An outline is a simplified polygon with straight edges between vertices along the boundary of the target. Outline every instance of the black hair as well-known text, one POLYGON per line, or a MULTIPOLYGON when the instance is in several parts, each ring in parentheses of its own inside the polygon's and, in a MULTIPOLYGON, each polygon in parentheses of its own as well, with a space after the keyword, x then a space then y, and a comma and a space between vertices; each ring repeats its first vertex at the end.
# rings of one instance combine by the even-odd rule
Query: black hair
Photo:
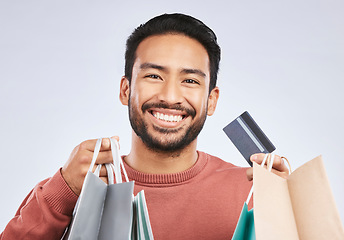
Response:
POLYGON ((153 18, 136 28, 127 40, 126 44, 125 61, 125 76, 131 83, 133 65, 136 59, 136 51, 139 44, 148 37, 154 35, 159 35, 171 33, 179 33, 194 39, 201 43, 207 51, 210 64, 210 79, 209 92, 216 86, 218 70, 219 70, 220 54, 220 48, 217 42, 217 38, 214 32, 202 22, 194 17, 178 13, 172 14, 163 14, 153 18))

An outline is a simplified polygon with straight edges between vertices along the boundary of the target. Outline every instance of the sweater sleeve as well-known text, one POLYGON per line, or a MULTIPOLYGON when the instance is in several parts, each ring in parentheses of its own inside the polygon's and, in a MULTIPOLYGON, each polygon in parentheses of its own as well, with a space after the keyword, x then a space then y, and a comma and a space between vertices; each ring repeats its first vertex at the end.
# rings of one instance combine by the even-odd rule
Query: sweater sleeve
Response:
POLYGON ((0 240, 19 239, 60 239, 64 232, 65 228, 69 225, 74 207, 78 197, 69 187, 63 178, 59 169, 58 171, 54 176, 39 183, 35 187, 26 197, 20 206, 14 217, 10 221, 0 236, 0 240))

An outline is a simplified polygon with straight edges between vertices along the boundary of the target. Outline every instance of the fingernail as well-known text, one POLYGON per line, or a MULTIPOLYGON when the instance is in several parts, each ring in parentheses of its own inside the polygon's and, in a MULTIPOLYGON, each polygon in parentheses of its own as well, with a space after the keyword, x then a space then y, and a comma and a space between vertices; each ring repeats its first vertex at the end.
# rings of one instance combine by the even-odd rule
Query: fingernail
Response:
POLYGON ((257 155, 255 154, 251 156, 251 160, 254 161, 258 160, 257 159, 257 155))

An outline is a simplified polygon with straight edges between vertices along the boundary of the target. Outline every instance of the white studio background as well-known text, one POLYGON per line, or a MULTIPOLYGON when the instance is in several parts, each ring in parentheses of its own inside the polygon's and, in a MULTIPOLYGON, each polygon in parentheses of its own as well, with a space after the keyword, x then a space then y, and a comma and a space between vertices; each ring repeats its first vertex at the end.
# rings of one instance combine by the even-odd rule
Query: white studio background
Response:
POLYGON ((74 1, 0 0, 0 141, 1 167, 0 181, 1 197, 0 232, 12 217, 24 198, 39 181, 53 175, 67 160, 74 147, 86 139, 119 135, 122 155, 130 151, 131 132, 126 109, 118 100, 119 82, 123 73, 125 40, 135 27, 152 17, 163 13, 182 12, 192 15, 202 20, 216 32, 222 49, 222 59, 218 85, 222 91, 215 115, 209 118, 199 138, 199 149, 205 151, 241 166, 248 165, 221 129, 245 110, 249 111, 277 148, 276 153, 286 156, 291 162, 293 170, 322 153, 326 169, 342 221, 344 217, 343 135, 344 71, 344 2, 339 0, 243 1, 156 1, 74 1))

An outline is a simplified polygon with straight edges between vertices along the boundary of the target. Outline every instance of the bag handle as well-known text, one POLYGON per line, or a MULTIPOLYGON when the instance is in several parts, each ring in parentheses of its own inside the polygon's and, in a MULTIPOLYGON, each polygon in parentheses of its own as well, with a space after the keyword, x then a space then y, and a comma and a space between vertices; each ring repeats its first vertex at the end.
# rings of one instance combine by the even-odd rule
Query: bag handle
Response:
MULTIPOLYGON (((114 184, 114 175, 112 167, 111 168, 112 163, 108 163, 103 165, 106 167, 108 179, 108 184, 111 185, 109 184, 114 184)), ((96 169, 95 169, 94 173, 98 178, 100 174, 100 170, 102 166, 102 164, 98 164, 100 165, 97 165, 96 169)))
POLYGON ((88 171, 91 172, 93 172, 93 168, 95 164, 97 158, 101 147, 102 138, 99 138, 96 143, 94 150, 94 152, 92 160, 88 171))
POLYGON ((98 178, 100 174, 100 170, 102 165, 100 163, 99 166, 98 164, 95 170, 94 173, 98 178))
POLYGON ((111 167, 113 167, 114 174, 115 172, 116 183, 122 183, 122 178, 121 169, 123 172, 125 177, 125 181, 128 182, 129 182, 129 177, 128 179, 127 173, 124 166, 122 158, 120 155, 119 150, 119 145, 117 140, 109 138, 111 143, 111 148, 113 159, 114 164, 111 165, 111 167))
MULTIPOLYGON (((261 162, 261 166, 264 166, 266 161, 268 161, 268 165, 267 168, 269 172, 271 172, 273 164, 275 157, 275 155, 273 154, 266 154, 264 158, 262 164, 261 162)), ((254 183, 253 183, 247 199, 246 202, 247 206, 248 205, 252 196, 253 192, 254 183)))
MULTIPOLYGON (((113 139, 109 138, 111 145, 111 150, 113 159, 113 163, 107 164, 105 164, 106 170, 107 168, 108 178, 109 184, 114 184, 114 177, 113 177, 115 174, 116 183, 122 183, 121 169, 122 167, 123 174, 124 172, 126 182, 130 182, 121 157, 119 153, 119 145, 116 139, 113 139)), ((93 173, 93 169, 95 165, 95 163, 100 151, 102 140, 102 138, 99 138, 96 143, 92 160, 88 171, 93 173)), ((102 165, 100 163, 96 168, 94 172, 95 175, 99 176, 100 169, 102 165)))
POLYGON ((105 164, 106 170, 107 170, 108 180, 108 185, 114 184, 114 173, 112 167, 111 168, 112 163, 108 164, 105 164))

